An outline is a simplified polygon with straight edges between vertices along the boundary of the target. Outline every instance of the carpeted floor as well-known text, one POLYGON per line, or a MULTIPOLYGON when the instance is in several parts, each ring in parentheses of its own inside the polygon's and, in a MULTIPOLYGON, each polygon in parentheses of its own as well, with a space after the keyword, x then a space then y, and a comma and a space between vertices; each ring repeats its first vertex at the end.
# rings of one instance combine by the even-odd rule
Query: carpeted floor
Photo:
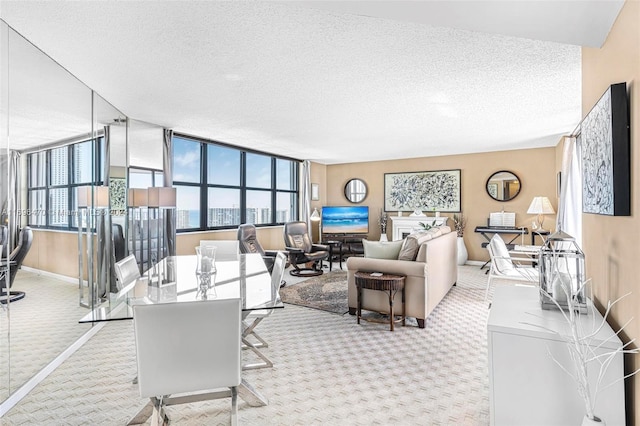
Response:
POLYGON ((332 272, 326 272, 322 275, 310 278, 300 283, 284 287, 280 289, 280 295, 283 302, 290 304, 298 305, 340 314, 348 313, 347 286, 346 282, 347 276, 347 271, 334 271, 332 272))
MULTIPOLYGON (((358 325, 352 315, 335 315, 319 310, 290 305, 278 310, 259 326, 259 333, 271 344, 264 351, 275 363, 274 368, 243 372, 243 377, 270 399, 269 406, 251 407, 239 400, 239 419, 241 423, 253 425, 317 425, 332 424, 355 425, 484 425, 489 423, 488 376, 486 331, 487 305, 484 301, 486 275, 476 266, 459 267, 459 281, 427 319, 425 330, 413 326, 399 327, 392 334, 386 324, 366 323, 358 325)), ((5 415, 2 425, 123 425, 145 401, 138 396, 138 388, 130 382, 136 373, 132 323, 128 321, 111 322, 5 415)), ((174 425, 229 424, 229 400, 219 400, 168 408, 174 425)))
POLYGON ((69 282, 23 270, 18 270, 12 289, 26 292, 25 298, 10 305, 11 330, 7 330, 8 321, 3 321, 4 315, 0 311, 0 400, 9 393, 9 388, 13 392, 44 367, 76 340, 90 329, 91 325, 78 323, 78 319, 85 315, 87 310, 78 305, 78 284, 69 282))

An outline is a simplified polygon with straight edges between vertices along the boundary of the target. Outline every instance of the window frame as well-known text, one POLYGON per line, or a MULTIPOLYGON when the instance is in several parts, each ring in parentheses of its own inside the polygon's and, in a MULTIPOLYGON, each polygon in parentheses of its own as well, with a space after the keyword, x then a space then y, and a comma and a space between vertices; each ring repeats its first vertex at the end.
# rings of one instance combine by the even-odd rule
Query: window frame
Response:
POLYGON ((44 211, 37 214, 44 214, 45 220, 44 225, 32 223, 31 214, 27 215, 27 225, 33 228, 42 229, 69 230, 78 230, 78 225, 74 226, 74 219, 76 188, 88 186, 100 186, 104 184, 102 173, 104 136, 83 139, 69 144, 52 146, 27 153, 27 181, 26 186, 27 198, 27 211, 32 213, 33 209, 31 205, 31 193, 44 190, 44 211), (93 141, 93 161, 90 181, 76 181, 73 174, 77 160, 74 150, 74 146, 93 141), (66 224, 60 225, 52 225, 51 216, 52 212, 50 196, 51 190, 67 189, 66 224), (65 149, 67 153, 67 180, 65 184, 51 185, 53 172, 52 151, 57 149, 65 149), (45 152, 45 186, 31 186, 32 166, 32 156, 45 152))
MULTIPOLYGON (((285 222, 277 222, 277 195, 281 193, 293 194, 296 200, 295 209, 291 212, 295 217, 296 221, 299 216, 300 185, 299 181, 301 160, 254 150, 239 147, 216 141, 179 133, 174 133, 173 138, 185 139, 200 144, 200 183, 174 180, 173 187, 198 187, 200 191, 200 216, 198 226, 190 228, 177 228, 178 233, 200 232, 204 231, 234 229, 241 224, 247 223, 247 191, 262 191, 270 193, 270 221, 266 223, 255 223, 255 227, 281 226, 285 222), (239 185, 208 183, 208 162, 208 145, 217 146, 238 151, 240 155, 239 180, 239 185), (240 222, 235 224, 215 226, 209 226, 209 215, 208 198, 210 189, 230 189, 239 191, 239 198, 240 222), (256 154, 265 156, 269 158, 271 167, 270 188, 250 186, 246 184, 247 177, 246 168, 247 154, 256 154), (289 172, 293 174, 291 178, 293 189, 277 189, 277 160, 283 160, 290 161, 295 167, 289 172)), ((174 152, 172 148, 172 163, 174 159, 174 152)))

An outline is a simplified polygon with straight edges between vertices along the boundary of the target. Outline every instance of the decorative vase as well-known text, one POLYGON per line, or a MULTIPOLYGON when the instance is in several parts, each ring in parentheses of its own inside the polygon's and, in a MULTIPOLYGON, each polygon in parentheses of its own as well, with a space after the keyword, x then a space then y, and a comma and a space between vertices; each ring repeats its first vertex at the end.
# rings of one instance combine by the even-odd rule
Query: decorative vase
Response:
POLYGON ((382 233, 380 237, 380 241, 383 242, 389 241, 388 240, 386 233, 382 233))
POLYGON ((464 265, 468 259, 468 254, 464 241, 463 237, 457 237, 457 265, 464 265))
POLYGON ((206 300, 209 298, 214 298, 217 296, 215 288, 215 280, 217 269, 215 263, 216 246, 200 246, 196 248, 196 271, 195 271, 198 281, 196 295, 196 299, 201 300, 206 300))
POLYGON ((603 420, 596 416, 593 417, 595 418, 590 418, 586 415, 585 415, 582 422, 582 426, 606 426, 606 424, 603 420))

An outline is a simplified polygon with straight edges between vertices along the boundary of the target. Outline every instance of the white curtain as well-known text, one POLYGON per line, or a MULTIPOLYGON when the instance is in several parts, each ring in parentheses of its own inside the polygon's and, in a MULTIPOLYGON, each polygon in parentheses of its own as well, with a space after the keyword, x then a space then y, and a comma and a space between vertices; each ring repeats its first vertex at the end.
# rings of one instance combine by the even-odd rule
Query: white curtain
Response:
POLYGON ((300 221, 306 222, 309 235, 311 235, 312 230, 310 217, 311 213, 311 199, 310 193, 311 189, 310 176, 310 160, 305 160, 302 164, 302 184, 301 193, 302 197, 301 208, 300 221))
POLYGON ((576 242, 581 248, 582 244, 582 176, 581 171, 580 138, 579 137, 566 137, 564 141, 561 175, 561 188, 557 219, 557 229, 575 237, 576 242))

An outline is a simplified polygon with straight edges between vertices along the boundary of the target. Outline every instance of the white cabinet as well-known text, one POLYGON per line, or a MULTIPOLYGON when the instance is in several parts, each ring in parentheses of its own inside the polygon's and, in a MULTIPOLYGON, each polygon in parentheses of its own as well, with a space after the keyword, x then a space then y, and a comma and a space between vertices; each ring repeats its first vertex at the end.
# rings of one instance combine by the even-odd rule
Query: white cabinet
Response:
MULTIPOLYGON (((490 411, 491 425, 580 425, 585 412, 584 403, 578 393, 576 383, 552 360, 551 353, 564 367, 572 368, 565 341, 552 330, 566 335, 568 331, 567 322, 559 311, 541 310, 538 288, 526 286, 498 286, 495 291, 488 320, 488 344, 490 411)), ((623 356, 617 353, 606 373, 600 389, 617 380, 614 385, 600 391, 594 413, 603 419, 608 426, 625 424, 625 403, 623 373, 623 356)), ((621 342, 606 323, 591 342, 594 347, 600 345, 599 353, 609 352, 621 346, 621 342)), ((602 317, 596 310, 594 314, 580 315, 580 321, 586 333, 601 324, 602 317)), ((591 382, 595 383, 599 368, 592 362, 587 374, 591 382)))
POLYGON ((389 216, 392 222, 392 240, 401 240, 410 234, 417 230, 422 229, 420 223, 428 224, 431 226, 435 226, 446 225, 448 217, 409 216, 389 216))

